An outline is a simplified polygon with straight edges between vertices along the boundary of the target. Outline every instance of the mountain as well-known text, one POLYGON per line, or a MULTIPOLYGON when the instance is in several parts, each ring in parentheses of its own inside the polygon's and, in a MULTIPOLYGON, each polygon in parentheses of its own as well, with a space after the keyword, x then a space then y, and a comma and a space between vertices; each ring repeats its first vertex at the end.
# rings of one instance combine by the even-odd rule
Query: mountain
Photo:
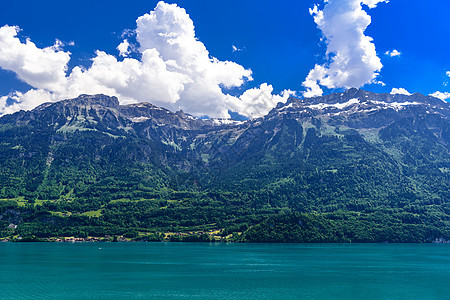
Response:
POLYGON ((0 239, 53 240, 57 238, 103 239, 116 238, 138 240, 217 240, 261 242, 430 242, 450 240, 450 154, 450 104, 422 94, 404 95, 377 94, 357 89, 350 90, 321 97, 301 99, 291 98, 285 103, 280 103, 264 117, 246 121, 235 121, 219 119, 199 119, 181 111, 174 113, 147 103, 120 105, 117 98, 103 95, 81 95, 77 98, 42 105, 31 111, 23 111, 0 117, 0 239))

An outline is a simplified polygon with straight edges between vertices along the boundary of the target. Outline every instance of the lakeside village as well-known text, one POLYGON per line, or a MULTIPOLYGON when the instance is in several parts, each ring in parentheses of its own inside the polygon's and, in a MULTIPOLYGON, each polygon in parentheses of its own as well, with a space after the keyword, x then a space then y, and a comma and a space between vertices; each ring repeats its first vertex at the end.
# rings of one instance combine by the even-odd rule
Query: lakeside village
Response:
MULTIPOLYGON (((151 233, 145 232, 140 232, 133 236, 121 235, 106 235, 103 237, 93 237, 95 236, 79 237, 72 236, 66 237, 47 237, 49 238, 29 237, 25 238, 19 235, 14 233, 19 225, 11 223, 8 227, 12 234, 6 237, 0 237, 0 242, 68 242, 72 243, 93 242, 238 242, 237 238, 231 234, 222 237, 219 230, 180 232, 151 233)), ((243 233, 240 232, 236 234, 239 236, 243 233)))
MULTIPOLYGON (((163 233, 155 232, 151 233, 147 232, 139 232, 132 236, 128 235, 106 235, 103 237, 93 237, 95 236, 79 237, 72 236, 66 237, 55 237, 41 238, 33 236, 24 238, 19 235, 14 233, 17 229, 18 225, 11 223, 8 228, 12 234, 6 237, 0 237, 0 242, 46 242, 69 243, 110 242, 194 242, 227 243, 236 243, 245 242, 242 232, 239 232, 222 236, 220 230, 200 231, 178 232, 169 232, 163 233)), ((442 237, 431 241, 431 243, 438 244, 450 244, 450 241, 442 237)))

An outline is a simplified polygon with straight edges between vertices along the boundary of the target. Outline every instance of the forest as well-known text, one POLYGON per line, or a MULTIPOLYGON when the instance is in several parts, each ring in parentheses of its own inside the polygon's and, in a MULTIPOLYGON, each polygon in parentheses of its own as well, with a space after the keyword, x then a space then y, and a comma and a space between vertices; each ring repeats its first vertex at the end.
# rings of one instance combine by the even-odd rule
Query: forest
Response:
MULTIPOLYGON (((84 107, 74 100, 67 100, 29 112, 21 112, 0 118, 0 241, 45 241, 68 240, 119 241, 283 242, 450 242, 450 128, 448 118, 442 117, 443 107, 435 114, 427 114, 432 107, 399 111, 387 110, 361 115, 363 123, 352 114, 345 119, 339 114, 335 119, 294 110, 289 114, 274 112, 263 118, 230 125, 217 125, 148 106, 149 111, 134 111, 132 106, 122 107, 117 104, 112 108, 104 104, 106 95, 101 97, 101 103, 90 103, 82 97, 84 107), (147 122, 135 123, 130 121, 130 112, 151 115, 147 122)), ((437 100, 425 98, 435 107, 437 100)))

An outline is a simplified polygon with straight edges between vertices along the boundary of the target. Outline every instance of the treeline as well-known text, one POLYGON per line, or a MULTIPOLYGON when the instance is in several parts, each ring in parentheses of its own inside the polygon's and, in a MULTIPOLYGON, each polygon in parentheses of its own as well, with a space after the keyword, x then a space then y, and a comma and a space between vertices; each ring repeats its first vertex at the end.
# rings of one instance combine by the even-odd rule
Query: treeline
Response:
POLYGON ((169 200, 112 201, 102 207, 98 216, 89 216, 78 213, 65 202, 64 213, 51 210, 56 208, 49 204, 19 206, 16 201, 0 201, 0 237, 20 236, 26 240, 71 236, 80 238, 114 236, 124 236, 132 240, 153 241, 160 240, 183 241, 222 241, 245 242, 422 242, 432 242, 438 240, 450 240, 450 234, 448 212, 441 211, 439 206, 420 212, 409 212, 399 208, 377 207, 365 211, 339 210, 332 212, 296 212, 287 207, 280 208, 265 206, 256 209, 250 208, 244 203, 230 197, 229 193, 198 194, 186 192, 186 195, 197 196, 189 199, 169 200), (11 224, 18 224, 17 229, 7 228, 11 224), (167 237, 161 233, 173 233, 167 237))

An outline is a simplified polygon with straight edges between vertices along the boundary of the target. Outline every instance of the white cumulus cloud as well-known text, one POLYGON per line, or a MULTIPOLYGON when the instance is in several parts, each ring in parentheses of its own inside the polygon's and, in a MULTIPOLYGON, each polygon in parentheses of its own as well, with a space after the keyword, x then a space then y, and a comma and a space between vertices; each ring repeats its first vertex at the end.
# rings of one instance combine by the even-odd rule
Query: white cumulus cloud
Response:
POLYGON ((240 96, 238 101, 235 99, 230 99, 229 104, 230 109, 238 112, 243 115, 248 117, 253 118, 261 117, 265 115, 274 107, 280 102, 285 103, 290 96, 294 96, 295 92, 289 90, 285 90, 279 94, 273 94, 273 87, 265 83, 258 87, 250 89, 246 91, 240 96))
POLYGON ((119 56, 126 57, 130 54, 130 45, 127 39, 125 39, 118 45, 117 49, 119 52, 119 56))
POLYGON ((20 110, 29 110, 34 108, 43 103, 43 102, 56 101, 54 94, 42 89, 32 89, 25 93, 17 92, 13 92, 6 96, 0 97, 0 115, 13 113, 20 110), (12 104, 8 105, 7 104, 8 97, 12 104))
POLYGON ((0 66, 1 68, 15 72, 20 79, 34 87, 41 89, 55 90, 65 85, 66 77, 67 65, 70 59, 70 52, 65 52, 61 50, 61 43, 57 40, 55 45, 41 49, 28 39, 23 44, 17 36, 20 30, 18 27, 6 25, 0 28, 0 66))
POLYGON ((443 92, 437 91, 434 93, 430 94, 430 96, 440 99, 444 101, 447 101, 445 100, 450 99, 450 93, 448 92, 443 92))
POLYGON ((402 53, 395 49, 391 51, 387 51, 386 50, 385 55, 392 57, 400 56, 402 53))
POLYGON ((160 1, 153 11, 138 18, 135 33, 138 45, 132 45, 127 38, 118 45, 119 57, 97 50, 88 69, 78 65, 68 72, 68 63, 72 54, 63 50, 64 44, 58 41, 52 46, 45 48, 39 48, 28 39, 23 44, 18 37, 19 27, 6 26, 0 27, 0 67, 15 72, 19 78, 35 88, 27 93, 13 93, 7 97, 0 97, 0 114, 8 113, 22 109, 30 109, 44 102, 73 97, 83 94, 103 93, 117 96, 123 103, 142 102, 146 101, 173 110, 181 109, 195 115, 207 115, 211 117, 229 117, 228 111, 232 110, 249 117, 256 117, 265 114, 279 101, 285 101, 286 96, 272 94, 273 88, 265 83, 258 88, 247 91, 240 97, 231 96, 226 93, 227 89, 241 86, 252 79, 252 71, 234 62, 218 60, 211 55, 203 43, 197 39, 193 22, 184 9, 174 4, 170 4, 160 1), (139 59, 129 57, 130 51, 139 51, 139 59), (6 105, 8 97, 16 104, 6 105))
POLYGON ((390 93, 391 94, 393 95, 398 94, 406 95, 410 95, 412 94, 405 89, 403 88, 393 88, 390 93))
POLYGON ((377 55, 375 46, 372 38, 364 34, 365 29, 371 24, 371 18, 363 9, 362 5, 366 5, 370 8, 375 8, 379 2, 389 2, 385 0, 324 0, 325 5, 322 11, 317 4, 310 12, 317 26, 322 32, 327 48, 326 54, 327 62, 321 66, 317 64, 309 73, 302 85, 306 88, 306 92, 302 94, 306 97, 319 96, 323 94, 322 87, 333 88, 342 88, 359 87, 365 84, 374 82, 378 75, 383 65, 377 55))
POLYGON ((138 18, 136 32, 141 52, 150 49, 157 49, 161 57, 165 61, 169 71, 182 74, 186 80, 175 104, 173 109, 179 108, 198 115, 205 114, 222 117, 228 115, 228 108, 224 105, 227 95, 222 92, 222 88, 229 88, 241 86, 248 80, 252 80, 251 72, 240 65, 229 61, 221 61, 211 56, 203 43, 198 40, 195 36, 194 24, 185 11, 174 4, 166 4, 160 1, 155 10, 138 18))

